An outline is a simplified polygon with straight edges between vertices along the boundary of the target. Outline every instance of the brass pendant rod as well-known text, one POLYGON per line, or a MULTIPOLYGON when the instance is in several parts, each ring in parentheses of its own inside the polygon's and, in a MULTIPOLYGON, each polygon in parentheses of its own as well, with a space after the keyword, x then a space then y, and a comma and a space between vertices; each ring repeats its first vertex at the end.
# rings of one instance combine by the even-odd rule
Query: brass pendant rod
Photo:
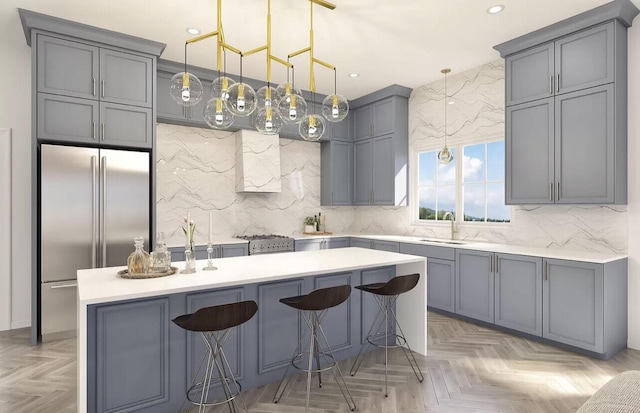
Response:
POLYGON ((320 6, 333 10, 336 8, 336 5, 327 1, 323 0, 310 0, 310 2, 314 3, 320 6))
POLYGON ((326 67, 331 70, 335 70, 336 68, 336 67, 330 64, 320 60, 316 58, 314 58, 313 61, 314 62, 326 67))
POLYGON ((195 43, 208 38, 213 37, 218 35, 218 30, 212 32, 204 34, 198 36, 187 40, 186 43, 188 44, 195 43))

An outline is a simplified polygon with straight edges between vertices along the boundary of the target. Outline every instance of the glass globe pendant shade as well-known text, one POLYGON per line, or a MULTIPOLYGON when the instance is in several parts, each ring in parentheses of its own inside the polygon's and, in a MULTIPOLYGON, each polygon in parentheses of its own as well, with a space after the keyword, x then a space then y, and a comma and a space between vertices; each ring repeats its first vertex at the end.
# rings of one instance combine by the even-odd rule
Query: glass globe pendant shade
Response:
POLYGON ((447 164, 451 162, 453 159, 453 154, 445 144, 444 148, 440 151, 439 151, 437 156, 439 161, 443 164, 447 164))
POLYGON ((343 120, 347 115, 349 111, 349 106, 348 102, 344 96, 336 94, 329 95, 323 100, 322 107, 322 114, 328 121, 333 122, 339 122, 343 120))
POLYGON ((278 104, 278 108, 286 125, 298 123, 307 115, 307 103, 301 95, 295 94, 290 94, 290 95, 283 97, 278 104))
POLYGON ((213 98, 208 101, 204 112, 204 120, 211 128, 218 129, 226 129, 233 124, 235 117, 224 103, 223 99, 219 97, 213 98))
POLYGON ((309 114, 303 118, 299 125, 299 132, 303 139, 309 141, 318 141, 323 135, 325 131, 325 121, 323 117, 315 114, 309 114))
POLYGON ((228 87, 228 99, 224 102, 231 113, 235 116, 245 117, 250 115, 256 108, 257 103, 255 90, 249 85, 245 83, 236 83, 228 87))
POLYGON ((267 107, 267 106, 276 107, 281 97, 281 96, 274 87, 270 86, 263 86, 256 92, 257 100, 257 108, 260 109, 267 107))
POLYGON ((273 135, 278 134, 284 125, 283 120, 279 112, 274 108, 270 106, 266 106, 257 110, 254 120, 254 125, 257 130, 263 134, 268 135, 273 135))
POLYGON ((286 98, 292 94, 296 94, 302 96, 302 94, 300 90, 294 88, 291 82, 287 82, 280 84, 276 89, 276 90, 281 99, 286 98))
POLYGON ((194 106, 199 103, 203 96, 203 87, 201 81, 194 75, 188 72, 180 72, 173 76, 170 82, 170 95, 177 104, 187 106, 194 106))
POLYGON ((237 82, 232 79, 225 76, 221 76, 216 79, 212 82, 211 89, 211 97, 214 98, 219 97, 223 99, 223 101, 227 101, 229 97, 228 89, 237 82))

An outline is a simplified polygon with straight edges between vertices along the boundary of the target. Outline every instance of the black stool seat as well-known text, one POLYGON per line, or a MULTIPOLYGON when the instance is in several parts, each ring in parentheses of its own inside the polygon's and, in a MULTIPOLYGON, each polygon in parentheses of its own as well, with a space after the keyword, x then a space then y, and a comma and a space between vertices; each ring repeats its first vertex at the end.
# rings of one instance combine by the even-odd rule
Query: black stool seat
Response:
POLYGON ((208 332, 219 331, 234 327, 244 323, 251 319, 256 313, 258 308, 255 301, 244 301, 221 305, 202 308, 198 310, 194 313, 180 316, 172 320, 177 325, 185 330, 197 332, 208 332))
POLYGON ((296 309, 306 311, 319 311, 334 307, 346 301, 350 294, 351 290, 351 285, 342 285, 338 286, 318 289, 306 295, 283 298, 279 300, 282 303, 296 309))
POLYGON ((408 275, 394 277, 386 283, 375 283, 357 286, 354 288, 378 295, 383 295, 394 296, 402 294, 411 290, 417 285, 420 275, 416 273, 408 275))

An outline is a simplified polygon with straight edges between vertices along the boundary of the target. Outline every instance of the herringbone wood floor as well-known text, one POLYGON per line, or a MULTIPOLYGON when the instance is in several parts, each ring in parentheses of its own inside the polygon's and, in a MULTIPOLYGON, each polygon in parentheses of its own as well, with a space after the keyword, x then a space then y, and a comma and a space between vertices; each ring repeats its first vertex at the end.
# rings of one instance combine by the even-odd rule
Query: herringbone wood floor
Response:
MULTIPOLYGON (((600 361, 430 312, 428 318, 428 357, 416 356, 426 378, 422 384, 418 382, 402 353, 393 351, 389 367, 390 379, 389 398, 383 397, 383 352, 369 353, 356 377, 348 377, 350 361, 340 362, 360 412, 458 412, 533 412, 554 413, 573 412, 592 394, 616 374, 625 370, 640 369, 640 351, 625 350, 610 361, 600 361)), ((15 413, 32 412, 68 413, 76 411, 76 341, 72 339, 30 347, 28 329, 0 333, 0 412, 15 413)), ((305 401, 305 376, 300 376, 287 390, 278 404, 271 403, 275 384, 244 392, 251 413, 300 412, 305 401)), ((323 388, 312 387, 313 413, 348 412, 348 408, 330 375, 325 374, 323 388)))

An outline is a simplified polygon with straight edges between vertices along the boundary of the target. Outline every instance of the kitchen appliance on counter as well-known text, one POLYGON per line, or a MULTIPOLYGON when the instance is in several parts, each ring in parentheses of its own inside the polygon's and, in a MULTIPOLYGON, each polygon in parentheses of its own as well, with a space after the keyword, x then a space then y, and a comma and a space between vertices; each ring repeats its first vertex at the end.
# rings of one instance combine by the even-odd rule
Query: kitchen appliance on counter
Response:
POLYGON ((234 236, 237 238, 249 241, 248 247, 249 255, 253 255, 269 253, 288 252, 294 251, 294 239, 290 237, 271 234, 266 235, 234 236))
POLYGON ((150 153, 42 144, 40 148, 39 263, 40 301, 40 332, 43 341, 75 335, 77 312, 77 292, 76 271, 82 269, 126 265, 127 259, 133 248, 133 237, 144 236, 145 245, 149 247, 150 225, 150 181, 149 177, 150 153))

